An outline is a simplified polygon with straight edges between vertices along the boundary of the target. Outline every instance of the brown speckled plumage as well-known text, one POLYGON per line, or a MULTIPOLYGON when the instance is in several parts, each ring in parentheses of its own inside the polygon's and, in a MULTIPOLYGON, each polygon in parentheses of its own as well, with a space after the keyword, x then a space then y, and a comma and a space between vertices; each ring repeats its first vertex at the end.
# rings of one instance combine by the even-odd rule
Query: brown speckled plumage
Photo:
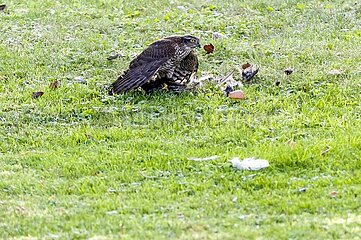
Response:
POLYGON ((200 46, 198 38, 191 36, 171 36, 155 42, 150 45, 130 63, 129 68, 111 85, 110 94, 119 94, 140 87, 148 91, 154 89, 161 88, 162 84, 167 84, 172 91, 173 87, 178 90, 184 88, 188 82, 192 74, 196 72, 198 68, 198 61, 195 48, 200 46))

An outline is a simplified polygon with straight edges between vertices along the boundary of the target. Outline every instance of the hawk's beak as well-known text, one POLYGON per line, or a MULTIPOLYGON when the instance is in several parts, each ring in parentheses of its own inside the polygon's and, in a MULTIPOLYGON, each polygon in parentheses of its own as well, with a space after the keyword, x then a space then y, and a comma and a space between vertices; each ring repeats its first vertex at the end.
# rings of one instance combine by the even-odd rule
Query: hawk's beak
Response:
POLYGON ((198 41, 197 47, 200 48, 201 48, 201 45, 198 41))

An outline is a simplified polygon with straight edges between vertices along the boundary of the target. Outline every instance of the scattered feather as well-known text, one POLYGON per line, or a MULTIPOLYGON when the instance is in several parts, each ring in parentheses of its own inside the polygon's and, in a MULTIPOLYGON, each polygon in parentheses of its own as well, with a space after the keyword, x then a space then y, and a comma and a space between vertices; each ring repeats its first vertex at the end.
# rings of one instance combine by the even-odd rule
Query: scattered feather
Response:
POLYGON ((187 85, 188 88, 192 88, 196 87, 200 88, 203 87, 205 82, 210 82, 214 81, 214 78, 212 74, 208 74, 204 75, 199 78, 196 77, 196 73, 193 73, 190 78, 190 80, 188 84, 187 85))
POLYGON ((227 97, 228 97, 231 92, 234 91, 232 87, 227 85, 224 89, 223 91, 224 91, 227 97))
POLYGON ((222 79, 220 81, 217 85, 218 86, 220 86, 225 83, 229 80, 233 80, 234 82, 233 76, 233 72, 234 74, 235 70, 232 70, 231 72, 222 79))
POLYGON ((230 161, 234 167, 240 170, 258 170, 269 167, 269 163, 267 160, 261 159, 257 159, 253 157, 244 159, 245 160, 239 161, 241 160, 237 157, 234 158, 230 160, 230 161))
POLYGON ((216 39, 223 38, 227 38, 227 36, 221 33, 217 32, 213 32, 212 35, 213 38, 216 39))
POLYGON ((202 158, 192 157, 187 158, 188 160, 197 161, 207 161, 214 160, 220 158, 220 156, 214 155, 215 156, 206 157, 202 158))
POLYGON ((284 70, 284 73, 287 75, 291 75, 292 74, 294 70, 292 68, 288 68, 284 70))
POLYGON ((74 78, 75 81, 82 84, 86 84, 87 82, 80 76, 78 76, 74 78))
POLYGON ((331 70, 328 72, 328 74, 333 75, 340 75, 343 73, 339 70, 335 69, 331 70))
POLYGON ((49 87, 50 89, 54 89, 54 90, 60 87, 60 81, 58 80, 56 80, 50 84, 49 87))
POLYGON ((247 81, 251 80, 258 72, 259 70, 259 68, 255 67, 255 66, 249 63, 248 63, 241 65, 241 69, 238 68, 238 70, 243 79, 247 81))
POLYGON ((109 211, 105 213, 108 215, 114 215, 118 214, 118 211, 114 210, 113 211, 109 211))
POLYGON ((45 93, 41 91, 37 91, 39 92, 33 92, 32 97, 34 99, 36 99, 40 97, 45 93))
POLYGON ((116 53, 114 54, 113 54, 107 57, 107 60, 111 61, 112 60, 123 57, 123 54, 121 53, 116 53))
POLYGON ((298 192, 302 193, 305 192, 306 192, 307 188, 301 188, 297 190, 299 191, 298 192))
POLYGON ((177 9, 178 9, 185 12, 187 11, 187 8, 183 6, 179 5, 178 7, 177 5, 177 9))

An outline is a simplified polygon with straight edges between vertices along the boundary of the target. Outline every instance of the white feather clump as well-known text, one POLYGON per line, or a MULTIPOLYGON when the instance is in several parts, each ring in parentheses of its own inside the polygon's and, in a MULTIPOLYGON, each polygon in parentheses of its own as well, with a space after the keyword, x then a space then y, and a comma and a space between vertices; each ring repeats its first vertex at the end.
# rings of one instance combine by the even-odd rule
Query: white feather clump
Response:
POLYGON ((254 157, 243 159, 241 162, 240 159, 237 157, 234 158, 230 160, 230 161, 234 167, 240 170, 259 170, 264 168, 269 167, 269 163, 267 160, 261 159, 257 159, 254 157))

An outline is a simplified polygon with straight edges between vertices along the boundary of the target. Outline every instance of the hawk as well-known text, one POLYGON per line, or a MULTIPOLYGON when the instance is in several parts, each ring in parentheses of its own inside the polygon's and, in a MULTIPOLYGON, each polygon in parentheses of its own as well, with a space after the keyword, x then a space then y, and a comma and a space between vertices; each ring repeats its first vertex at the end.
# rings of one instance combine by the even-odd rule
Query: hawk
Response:
POLYGON ((201 46, 198 38, 193 36, 188 35, 186 36, 173 36, 164 38, 155 42, 150 45, 134 59, 130 63, 129 67, 116 81, 112 83, 109 93, 112 95, 126 92, 133 89, 140 87, 147 91, 149 91, 167 86, 169 90, 179 91, 185 89, 192 75, 197 72, 198 66, 198 60, 195 49, 201 46))

